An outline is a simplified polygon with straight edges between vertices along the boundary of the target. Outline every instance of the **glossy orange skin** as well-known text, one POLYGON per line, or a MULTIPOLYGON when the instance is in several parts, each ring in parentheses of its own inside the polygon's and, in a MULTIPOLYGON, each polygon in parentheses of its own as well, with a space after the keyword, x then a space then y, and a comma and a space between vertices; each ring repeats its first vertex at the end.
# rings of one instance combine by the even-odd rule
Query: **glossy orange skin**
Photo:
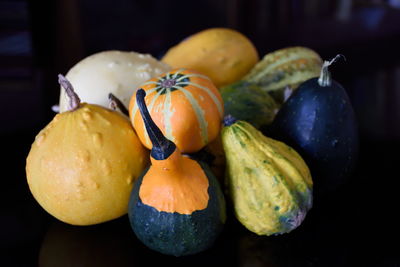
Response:
MULTIPOLYGON (((181 152, 186 153, 191 153, 196 152, 215 139, 220 131, 223 114, 223 100, 218 90, 209 78, 195 71, 186 69, 178 69, 165 73, 142 84, 141 88, 146 91, 145 101, 151 116, 156 124, 167 138, 174 142, 181 152)), ((148 148, 151 149, 152 145, 148 136, 141 116, 137 107, 135 93, 130 100, 129 111, 131 121, 141 142, 148 148)))
POLYGON ((182 155, 177 148, 167 159, 161 160, 156 160, 151 157, 151 167, 143 178, 139 193, 140 198, 143 203, 157 209, 157 210, 171 213, 176 212, 189 215, 198 210, 206 209, 209 201, 208 189, 209 185, 208 178, 198 163, 194 160, 182 155))

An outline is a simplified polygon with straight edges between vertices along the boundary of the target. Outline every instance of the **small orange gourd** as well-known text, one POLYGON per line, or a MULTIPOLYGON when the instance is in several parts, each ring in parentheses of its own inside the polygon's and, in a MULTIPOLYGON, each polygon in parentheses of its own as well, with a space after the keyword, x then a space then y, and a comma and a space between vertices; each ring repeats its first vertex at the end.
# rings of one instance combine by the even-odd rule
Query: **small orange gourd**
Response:
MULTIPOLYGON (((220 130, 223 114, 223 100, 218 90, 208 77, 192 70, 184 69, 178 69, 163 74, 144 83, 140 87, 146 91, 145 102, 151 116, 154 121, 168 139, 175 143, 182 153, 192 153, 198 151, 217 137, 220 130)), ((135 95, 133 95, 130 102, 129 111, 131 121, 141 141, 147 148, 152 149, 152 144, 147 133, 137 105, 135 95)))

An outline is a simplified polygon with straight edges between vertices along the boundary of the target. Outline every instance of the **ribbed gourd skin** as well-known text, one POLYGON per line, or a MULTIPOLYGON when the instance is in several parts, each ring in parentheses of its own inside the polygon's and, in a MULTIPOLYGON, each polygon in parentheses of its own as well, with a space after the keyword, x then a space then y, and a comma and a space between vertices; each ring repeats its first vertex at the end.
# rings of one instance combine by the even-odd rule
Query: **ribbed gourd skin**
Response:
POLYGON ((287 86, 293 89, 297 88, 301 83, 311 78, 319 76, 322 65, 322 59, 315 51, 306 47, 297 46, 295 47, 290 47, 277 50, 265 55, 262 60, 261 59, 242 80, 255 83, 262 87, 262 89, 273 94, 271 95, 279 101, 277 102, 282 102, 284 99, 283 91, 287 86))
POLYGON ((244 121, 237 121, 231 125, 224 127, 222 131, 222 140, 227 159, 227 182, 229 186, 229 193, 232 200, 237 219, 249 230, 259 235, 276 235, 290 232, 301 224, 312 205, 312 189, 313 183, 309 169, 299 154, 294 150, 283 143, 267 137, 248 123, 244 121))
MULTIPOLYGON (((224 111, 223 101, 220 93, 208 77, 196 71, 185 69, 176 69, 148 81, 140 86, 147 92, 145 100, 150 114, 156 124, 167 138, 176 144, 181 152, 186 153, 193 153, 198 151, 211 142, 218 136, 224 111)), ((136 103, 135 97, 132 97, 129 108, 130 116, 133 125, 141 141, 147 148, 151 149, 152 145, 145 129, 143 121, 138 111, 138 107, 136 103)))

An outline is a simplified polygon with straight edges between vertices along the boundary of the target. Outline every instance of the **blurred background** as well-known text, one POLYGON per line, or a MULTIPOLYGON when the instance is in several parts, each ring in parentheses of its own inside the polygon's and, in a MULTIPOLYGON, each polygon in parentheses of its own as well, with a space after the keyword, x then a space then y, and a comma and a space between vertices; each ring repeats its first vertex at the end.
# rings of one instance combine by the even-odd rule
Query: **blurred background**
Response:
POLYGON ((262 56, 271 51, 288 46, 299 45, 307 46, 315 50, 325 59, 329 59, 340 53, 346 56, 347 61, 338 63, 332 67, 333 76, 347 89, 359 118, 362 136, 376 140, 400 140, 400 105, 400 62, 400 0, 327 0, 323 1, 313 0, 203 0, 195 3, 179 0, 170 1, 154 0, 117 0, 111 1, 79 0, 49 0, 37 1, 15 0, 0 0, 0 99, 7 99, 0 107, 0 112, 7 116, 0 116, 1 134, 38 127, 52 118, 50 107, 58 102, 59 93, 56 76, 59 72, 64 74, 81 59, 96 52, 113 49, 150 53, 159 59, 166 50, 191 34, 210 27, 229 27, 240 31, 251 39, 262 56), (28 120, 26 114, 32 114, 28 120))
MULTIPOLYGON (((358 119, 361 141, 361 151, 359 167, 346 189, 333 197, 322 212, 313 211, 301 231, 280 239, 263 239, 240 232, 232 236, 228 230, 216 250, 209 252, 202 261, 186 259, 182 264, 208 264, 208 260, 217 257, 218 262, 246 266, 400 266, 395 247, 389 245, 388 237, 395 240, 397 224, 391 218, 396 209, 392 205, 398 202, 394 185, 397 179, 398 151, 400 147, 400 0, 204 0, 198 1, 166 0, 43 0, 39 1, 15 0, 0 0, 0 138, 5 160, 1 161, 5 171, 0 198, 2 205, 1 225, 4 230, 0 237, 1 247, 17 266, 35 266, 43 246, 42 242, 51 220, 32 198, 25 182, 25 159, 35 136, 54 116, 51 106, 59 102, 58 72, 64 74, 81 59, 96 52, 113 49, 149 53, 158 59, 172 46, 192 34, 209 27, 226 27, 238 30, 252 40, 261 56, 280 48, 297 45, 307 46, 315 50, 325 59, 330 59, 339 53, 345 55, 347 61, 339 61, 331 67, 333 78, 342 84, 349 94, 358 119), (234 259, 229 258, 233 252, 237 253, 234 259)), ((112 242, 111 235, 106 234, 105 240, 87 242, 112 242)), ((143 254, 146 262, 156 254, 143 254)), ((76 234, 72 244, 79 243, 80 234, 76 234)), ((76 230, 67 227, 67 232, 76 230)))

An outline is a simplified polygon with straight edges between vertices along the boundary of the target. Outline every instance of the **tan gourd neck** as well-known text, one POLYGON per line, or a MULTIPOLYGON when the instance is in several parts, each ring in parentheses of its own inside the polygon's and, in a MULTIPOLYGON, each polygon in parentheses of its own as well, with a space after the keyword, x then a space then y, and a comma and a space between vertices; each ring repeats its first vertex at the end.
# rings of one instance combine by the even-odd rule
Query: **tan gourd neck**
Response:
POLYGON ((110 93, 109 94, 108 96, 109 100, 109 107, 113 110, 118 110, 123 114, 129 117, 129 112, 127 108, 125 106, 114 94, 110 93))
POLYGON ((151 162, 151 165, 157 168, 167 171, 178 172, 182 170, 181 166, 182 160, 182 156, 179 150, 175 148, 175 151, 167 158, 163 160, 159 160, 155 159, 152 157, 150 158, 151 162))
POLYGON ((342 57, 345 61, 345 57, 343 55, 339 54, 329 61, 325 60, 323 63, 321 70, 320 76, 318 80, 318 84, 322 87, 326 87, 331 85, 332 81, 331 75, 328 69, 328 67, 342 57))
POLYGON ((73 111, 77 109, 80 105, 81 101, 78 95, 76 94, 72 85, 62 74, 59 74, 58 77, 58 81, 61 87, 64 88, 69 100, 69 105, 67 111, 73 111))

